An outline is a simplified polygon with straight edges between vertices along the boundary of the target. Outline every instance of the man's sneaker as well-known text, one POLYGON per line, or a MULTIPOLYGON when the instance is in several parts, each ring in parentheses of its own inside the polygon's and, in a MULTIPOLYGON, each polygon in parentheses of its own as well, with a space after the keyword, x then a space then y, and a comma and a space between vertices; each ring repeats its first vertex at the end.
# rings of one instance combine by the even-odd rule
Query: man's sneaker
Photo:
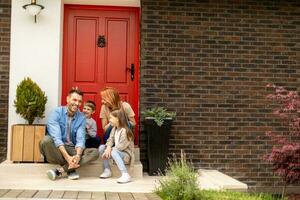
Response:
POLYGON ((80 178, 79 174, 74 170, 69 171, 67 172, 68 178, 68 179, 72 180, 76 180, 80 178))
POLYGON ((46 173, 49 179, 54 181, 55 180, 60 176, 61 176, 61 171, 60 173, 58 169, 51 169, 46 172, 46 173))
POLYGON ((116 181, 119 183, 127 183, 131 181, 131 177, 130 176, 128 173, 122 173, 122 176, 116 181))
POLYGON ((107 178, 111 177, 112 174, 110 169, 105 168, 103 172, 99 177, 100 178, 107 178))

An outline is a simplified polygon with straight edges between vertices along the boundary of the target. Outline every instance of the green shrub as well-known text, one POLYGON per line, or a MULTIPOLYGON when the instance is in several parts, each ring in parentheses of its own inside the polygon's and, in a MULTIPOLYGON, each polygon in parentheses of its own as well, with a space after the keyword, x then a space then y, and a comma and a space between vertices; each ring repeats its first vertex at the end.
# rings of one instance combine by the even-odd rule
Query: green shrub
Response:
POLYGON ((163 107, 156 107, 154 108, 146 109, 146 110, 142 112, 142 114, 144 117, 145 118, 153 118, 156 123, 158 126, 162 126, 164 122, 164 120, 168 119, 172 119, 171 120, 175 118, 176 114, 175 112, 169 112, 163 107))
POLYGON ((47 101, 47 98, 45 94, 36 83, 31 80, 30 78, 25 78, 17 87, 16 94, 16 98, 14 102, 14 106, 16 107, 16 113, 21 115, 22 119, 23 118, 31 125, 37 116, 38 117, 42 118, 44 117, 45 105, 47 101))
POLYGON ((164 200, 196 200, 198 191, 199 192, 197 179, 198 175, 193 169, 190 164, 186 161, 185 157, 182 153, 180 161, 178 161, 175 157, 169 161, 168 167, 166 171, 166 177, 165 177, 159 181, 159 186, 157 187, 155 192, 164 200))

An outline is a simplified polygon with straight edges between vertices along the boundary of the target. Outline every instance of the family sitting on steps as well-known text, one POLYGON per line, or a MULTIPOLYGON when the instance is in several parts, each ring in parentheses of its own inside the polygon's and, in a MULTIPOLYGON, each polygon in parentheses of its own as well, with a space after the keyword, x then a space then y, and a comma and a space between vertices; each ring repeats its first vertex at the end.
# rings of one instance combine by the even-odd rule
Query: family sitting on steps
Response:
POLYGON ((47 171, 47 175, 50 180, 55 180, 59 177, 63 177, 65 172, 68 178, 72 180, 79 179, 79 175, 75 170, 83 165, 96 160, 101 157, 103 161, 103 173, 98 177, 103 178, 108 178, 112 175, 109 163, 109 159, 113 159, 117 166, 121 172, 121 177, 116 181, 119 183, 126 183, 132 181, 125 164, 133 165, 134 159, 134 136, 132 130, 136 123, 134 118, 135 114, 129 104, 121 101, 118 91, 113 88, 106 88, 101 92, 102 104, 100 116, 104 133, 104 145, 100 145, 100 139, 97 135, 97 128, 96 123, 92 116, 96 108, 95 102, 91 101, 85 102, 82 114, 79 109, 80 105, 81 107, 83 94, 77 87, 69 91, 66 101, 68 105, 57 107, 50 115, 47 124, 47 135, 40 141, 40 150, 46 162, 62 166, 55 169, 51 169, 47 171))

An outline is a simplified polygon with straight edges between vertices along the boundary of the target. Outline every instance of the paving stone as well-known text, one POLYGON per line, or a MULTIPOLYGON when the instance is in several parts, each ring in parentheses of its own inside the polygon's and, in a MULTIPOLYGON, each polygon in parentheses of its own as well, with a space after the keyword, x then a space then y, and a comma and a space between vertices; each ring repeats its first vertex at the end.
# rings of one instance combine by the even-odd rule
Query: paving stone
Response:
POLYGON ((32 197, 35 198, 48 198, 48 197, 52 191, 50 190, 40 190, 32 197))
POLYGON ((39 191, 35 190, 25 190, 17 197, 20 198, 31 198, 39 191))
POLYGON ((64 191, 52 191, 48 198, 49 198, 56 199, 54 198, 58 199, 63 197, 64 193, 64 191))

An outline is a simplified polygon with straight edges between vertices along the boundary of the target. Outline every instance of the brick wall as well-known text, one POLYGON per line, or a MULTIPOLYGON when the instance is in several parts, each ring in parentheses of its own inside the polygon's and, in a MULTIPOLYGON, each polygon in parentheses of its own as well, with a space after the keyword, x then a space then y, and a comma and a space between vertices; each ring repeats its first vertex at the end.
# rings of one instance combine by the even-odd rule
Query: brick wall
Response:
MULTIPOLYGON (((265 88, 266 83, 273 83, 299 90, 300 80, 300 62, 299 57, 300 45, 300 6, 299 1, 271 1, 210 1, 152 0, 142 0, 141 23, 141 56, 140 107, 141 111, 152 106, 164 106, 178 114, 172 129, 170 151, 178 154, 182 148, 192 160, 196 167, 217 169, 246 183, 253 189, 263 190, 279 185, 278 180, 270 171, 270 167, 262 160, 262 156, 270 150, 272 143, 264 135, 265 131, 275 127, 280 130, 280 123, 274 119, 265 97, 268 92, 265 88)), ((143 164, 146 165, 145 140, 145 134, 142 129, 141 142, 143 164)))
POLYGON ((11 0, 0 0, 0 162, 6 159, 7 145, 7 125, 8 117, 7 119, 8 109, 8 102, 9 82, 9 58, 10 52, 9 54, 10 46, 10 22, 11 4, 11 0))

